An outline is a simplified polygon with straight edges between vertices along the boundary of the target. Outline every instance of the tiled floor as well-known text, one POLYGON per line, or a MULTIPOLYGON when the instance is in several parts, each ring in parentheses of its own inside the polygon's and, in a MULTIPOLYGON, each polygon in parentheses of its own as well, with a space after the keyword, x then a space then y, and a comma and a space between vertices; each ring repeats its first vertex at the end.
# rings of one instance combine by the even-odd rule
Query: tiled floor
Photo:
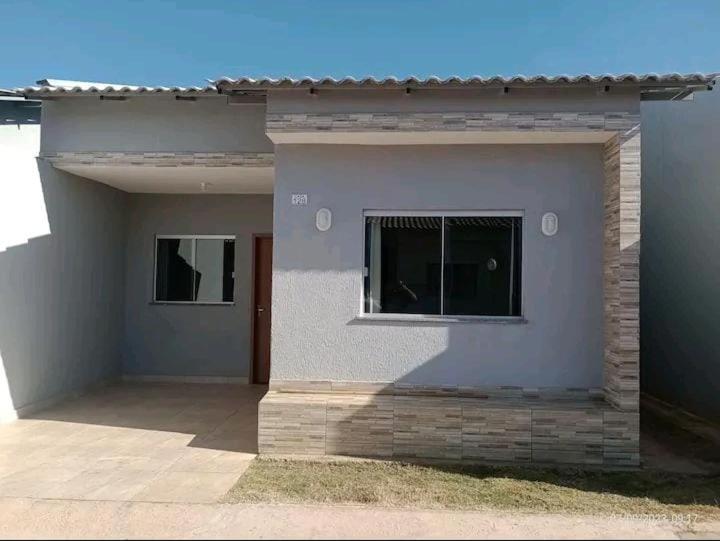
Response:
POLYGON ((257 405, 266 389, 260 386, 196 384, 152 384, 132 383, 109 387, 42 412, 30 418, 0 426, 0 497, 60 498, 99 500, 203 503, 216 501, 223 496, 245 470, 257 451, 257 405))

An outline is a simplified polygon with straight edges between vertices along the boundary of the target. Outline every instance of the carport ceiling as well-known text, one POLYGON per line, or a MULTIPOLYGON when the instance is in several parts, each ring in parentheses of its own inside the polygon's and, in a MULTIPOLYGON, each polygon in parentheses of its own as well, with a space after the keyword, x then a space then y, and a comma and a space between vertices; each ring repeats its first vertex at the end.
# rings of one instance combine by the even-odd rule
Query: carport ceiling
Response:
POLYGON ((273 193, 274 167, 149 167, 126 165, 112 165, 108 166, 79 164, 54 164, 57 168, 82 177, 101 182, 127 192, 140 193, 214 193, 241 194, 266 194, 273 193))

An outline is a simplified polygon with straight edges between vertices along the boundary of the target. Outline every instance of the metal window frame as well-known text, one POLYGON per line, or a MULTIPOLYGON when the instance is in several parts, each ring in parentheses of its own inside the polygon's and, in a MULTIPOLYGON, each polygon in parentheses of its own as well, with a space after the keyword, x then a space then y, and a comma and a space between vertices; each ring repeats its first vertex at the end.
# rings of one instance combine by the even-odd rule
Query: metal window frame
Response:
MULTIPOLYGON (((440 210, 436 209, 430 210, 403 209, 399 210, 385 209, 364 209, 362 223, 362 277, 359 319, 376 319, 380 320, 395 319, 399 321, 454 321, 459 320, 496 321, 524 321, 525 308, 524 304, 525 280, 525 273, 520 268, 520 314, 516 316, 462 315, 444 314, 444 305, 445 217, 495 217, 520 218, 522 226, 520 244, 521 253, 525 251, 525 210, 521 209, 493 210, 440 210), (365 311, 365 255, 367 242, 365 226, 367 217, 438 217, 442 218, 441 233, 441 265, 440 288, 440 314, 371 313, 365 311)), ((514 260, 514 248, 511 253, 514 260)), ((522 258, 522 266, 526 260, 522 258)), ((511 296, 513 286, 511 282, 511 296)))
POLYGON ((191 251, 191 264, 194 270, 196 259, 196 244, 197 240, 234 240, 237 249, 236 235, 209 235, 199 234, 195 235, 181 234, 156 234, 154 239, 153 270, 153 287, 152 304, 185 305, 235 305, 235 292, 233 291, 233 301, 175 301, 159 300, 157 297, 157 287, 158 241, 164 239, 192 240, 191 251))

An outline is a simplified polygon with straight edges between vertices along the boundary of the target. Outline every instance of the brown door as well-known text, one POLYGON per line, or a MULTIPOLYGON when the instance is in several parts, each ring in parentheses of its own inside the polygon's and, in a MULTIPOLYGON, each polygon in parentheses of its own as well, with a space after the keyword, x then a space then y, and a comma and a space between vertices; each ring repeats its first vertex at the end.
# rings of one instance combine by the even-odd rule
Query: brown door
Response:
POLYGON ((271 312, 272 254, 273 241, 271 237, 256 237, 254 248, 254 318, 253 327, 254 331, 253 342, 253 383, 268 384, 270 375, 271 312))

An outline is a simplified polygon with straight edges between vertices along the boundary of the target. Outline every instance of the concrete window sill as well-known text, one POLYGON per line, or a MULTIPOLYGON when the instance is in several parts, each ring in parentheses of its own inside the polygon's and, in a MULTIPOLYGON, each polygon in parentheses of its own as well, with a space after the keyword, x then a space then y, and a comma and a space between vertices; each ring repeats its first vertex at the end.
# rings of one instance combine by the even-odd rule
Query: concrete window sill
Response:
POLYGON ((234 306, 236 302, 194 302, 172 301, 150 301, 149 304, 152 305, 177 306, 234 306))
POLYGON ((418 324, 489 324, 512 325, 520 325, 527 324, 528 320, 521 316, 515 317, 473 316, 442 316, 402 314, 361 314, 354 319, 351 323, 356 324, 361 324, 366 323, 371 324, 375 323, 379 324, 386 323, 403 324, 407 325, 418 324))

